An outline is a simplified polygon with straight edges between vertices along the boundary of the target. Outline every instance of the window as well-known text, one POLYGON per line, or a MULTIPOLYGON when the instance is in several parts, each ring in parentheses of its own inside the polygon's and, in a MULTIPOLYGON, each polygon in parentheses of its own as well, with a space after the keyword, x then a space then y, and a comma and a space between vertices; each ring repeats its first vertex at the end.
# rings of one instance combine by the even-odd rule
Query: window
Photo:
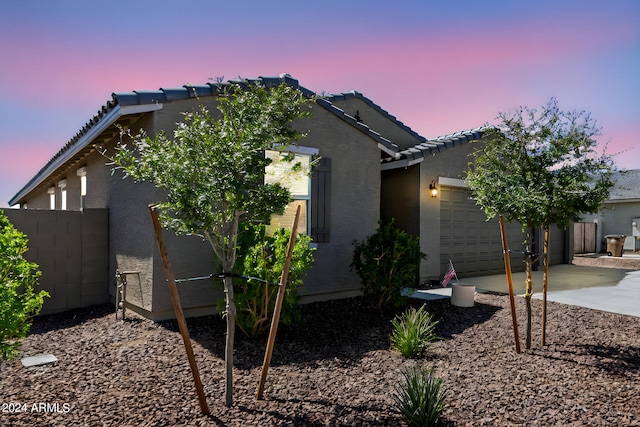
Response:
POLYGON ((55 189, 53 186, 48 189, 49 199, 50 210, 55 210, 56 206, 55 189))
POLYGON ((266 150, 265 156, 271 159, 272 163, 265 169, 265 183, 278 183, 289 189, 294 200, 287 206, 283 215, 274 215, 271 220, 271 224, 267 227, 268 232, 272 232, 279 228, 290 228, 298 205, 302 206, 298 227, 298 233, 310 234, 311 226, 310 222, 311 188, 310 169, 313 154, 317 154, 317 149, 302 147, 290 147, 285 151, 266 150))
POLYGON ((66 188, 67 182, 65 178, 58 183, 58 187, 60 188, 61 192, 61 210, 66 210, 67 208, 67 197, 66 188))
POLYGON ((85 201, 87 190, 87 169, 85 165, 77 170, 77 174, 80 178, 80 209, 84 209, 85 205, 85 201))

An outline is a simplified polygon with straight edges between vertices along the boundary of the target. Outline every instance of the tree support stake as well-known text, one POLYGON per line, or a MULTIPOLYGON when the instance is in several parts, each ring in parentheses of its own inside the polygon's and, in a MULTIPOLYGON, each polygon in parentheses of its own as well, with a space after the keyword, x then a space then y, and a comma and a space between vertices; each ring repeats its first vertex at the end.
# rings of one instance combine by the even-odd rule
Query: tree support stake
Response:
POLYGON ((504 217, 500 214, 499 218, 502 241, 504 261, 510 301, 511 314, 513 326, 516 353, 521 353, 520 347, 518 329, 515 306, 514 291, 513 289, 512 274, 510 262, 508 245, 506 233, 506 229, 504 217))
POLYGON ((180 301, 175 280, 162 233, 162 229, 153 205, 148 206, 151 217, 167 281, 175 314, 188 358, 189 363, 195 384, 201 410, 203 414, 208 415, 209 411, 206 401, 206 399, 198 370, 187 327, 180 301))
POLYGON ((287 280, 296 239, 300 210, 300 206, 298 204, 288 244, 286 257, 275 304, 271 326, 259 383, 256 395, 256 400, 263 400, 263 395, 264 387, 266 380, 274 346, 286 287, 287 280))

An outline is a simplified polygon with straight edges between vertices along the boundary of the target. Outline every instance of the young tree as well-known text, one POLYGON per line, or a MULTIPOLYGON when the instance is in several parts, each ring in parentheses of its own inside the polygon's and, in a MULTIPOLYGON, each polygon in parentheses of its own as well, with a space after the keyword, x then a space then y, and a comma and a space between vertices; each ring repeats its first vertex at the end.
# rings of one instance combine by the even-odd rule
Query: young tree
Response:
MULTIPOLYGON (((603 153, 597 153, 597 142, 595 138, 601 132, 589 113, 582 111, 563 111, 559 109, 556 99, 552 99, 539 110, 521 107, 510 113, 500 113, 497 118, 498 124, 488 129, 485 148, 474 151, 474 161, 470 163, 466 179, 479 205, 483 208, 489 219, 501 214, 509 221, 516 221, 520 223, 526 236, 524 247, 526 270, 527 335, 526 348, 531 348, 531 298, 533 286, 532 267, 537 258, 533 251, 533 229, 545 229, 544 249, 548 248, 548 230, 553 223, 564 229, 573 221, 578 221, 582 214, 596 212, 608 194, 613 183, 610 178, 614 166, 611 157, 603 153)), ((548 254, 545 253, 545 272, 548 265, 548 254)), ((543 331, 545 318, 546 306, 543 310, 543 331)))
POLYGON ((41 274, 37 264, 25 260, 22 255, 28 250, 27 245, 28 240, 25 234, 15 229, 2 210, 0 210, 0 356, 5 360, 17 356, 20 345, 20 340, 26 337, 31 325, 31 317, 39 313, 42 307, 44 299, 50 295, 45 291, 35 292, 38 278, 41 274))
POLYGON ((263 179, 265 167, 272 161, 264 155, 264 150, 287 145, 306 135, 291 128, 292 119, 308 116, 309 112, 303 107, 307 100, 300 91, 283 83, 276 88, 268 88, 256 82, 243 81, 239 83, 230 83, 219 97, 217 107, 219 114, 215 117, 201 104, 199 112, 185 114, 184 122, 179 123, 172 139, 161 133, 152 138, 142 133, 135 137, 132 146, 121 143, 117 148, 114 160, 132 178, 139 181, 149 181, 166 191, 166 200, 157 205, 163 226, 179 234, 201 235, 211 246, 225 273, 224 286, 226 304, 225 311, 227 326, 225 357, 226 405, 232 405, 232 375, 235 320, 235 308, 231 273, 235 264, 238 227, 239 221, 268 221, 271 215, 282 212, 290 200, 290 191, 278 184, 265 184, 263 179))

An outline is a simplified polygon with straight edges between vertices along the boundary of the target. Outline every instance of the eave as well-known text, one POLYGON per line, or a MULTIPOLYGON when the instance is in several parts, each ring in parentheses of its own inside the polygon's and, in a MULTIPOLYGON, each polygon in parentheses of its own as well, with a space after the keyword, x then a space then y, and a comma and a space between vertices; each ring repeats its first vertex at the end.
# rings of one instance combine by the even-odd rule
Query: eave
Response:
POLYGON ((122 106, 117 104, 110 109, 95 123, 91 126, 74 142, 69 146, 59 152, 9 201, 9 207, 19 203, 30 193, 40 186, 46 181, 62 166, 73 159, 86 149, 92 147, 94 141, 111 126, 123 117, 160 110, 164 105, 158 102, 153 104, 145 104, 122 106))

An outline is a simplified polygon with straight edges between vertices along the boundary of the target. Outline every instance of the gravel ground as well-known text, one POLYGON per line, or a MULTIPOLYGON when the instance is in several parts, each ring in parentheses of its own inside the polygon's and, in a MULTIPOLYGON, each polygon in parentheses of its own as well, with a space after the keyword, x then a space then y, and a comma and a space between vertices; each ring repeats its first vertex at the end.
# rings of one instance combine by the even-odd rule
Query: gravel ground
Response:
POLYGON ((636 254, 625 254, 624 256, 620 257, 605 256, 601 254, 582 254, 578 255, 575 255, 572 261, 572 265, 609 268, 622 269, 629 269, 636 270, 640 269, 640 257, 636 254))
MULTIPOLYGON (((234 406, 224 407, 223 349, 225 324, 219 316, 187 320, 211 415, 202 416, 176 322, 156 323, 133 316, 125 321, 115 320, 111 304, 38 318, 22 348, 23 357, 50 352, 60 360, 54 364, 24 369, 18 359, 0 363, 0 426, 279 426, 402 425, 402 419, 393 408, 393 389, 401 380, 400 370, 418 364, 435 368, 447 393, 447 407, 442 420, 444 425, 479 426, 539 425, 544 426, 640 426, 640 319, 554 303, 548 306, 547 346, 540 346, 539 301, 534 300, 534 345, 520 354, 515 354, 508 296, 477 294, 474 308, 455 308, 446 300, 425 302, 438 321, 439 341, 432 345, 424 359, 406 360, 388 347, 391 315, 380 315, 364 309, 359 298, 302 306, 303 321, 280 329, 265 390, 264 400, 254 400, 266 341, 250 341, 237 336, 234 375, 234 406)), ((524 299, 516 298, 522 342, 524 337, 524 299)))

